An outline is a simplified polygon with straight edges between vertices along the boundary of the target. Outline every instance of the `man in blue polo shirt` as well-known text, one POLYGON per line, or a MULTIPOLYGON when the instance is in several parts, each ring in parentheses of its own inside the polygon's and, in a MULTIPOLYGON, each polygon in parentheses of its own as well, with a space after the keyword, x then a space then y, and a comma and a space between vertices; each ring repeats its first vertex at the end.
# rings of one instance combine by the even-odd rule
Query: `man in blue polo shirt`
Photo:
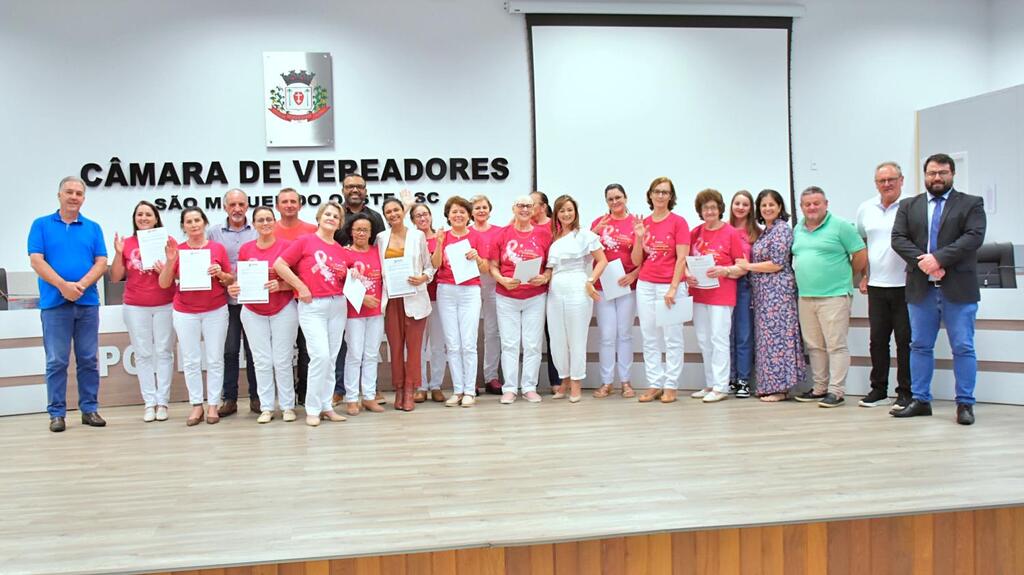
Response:
POLYGON ((826 194, 820 187, 812 186, 802 191, 800 203, 804 217, 795 228, 792 250, 793 264, 799 296, 799 321, 813 376, 813 388, 795 399, 806 402, 816 401, 820 407, 837 407, 844 404, 845 385, 850 363, 847 341, 854 274, 862 274, 867 263, 867 249, 854 225, 829 213, 826 194))
POLYGON ((107 270, 107 254, 100 226, 79 213, 85 198, 86 185, 80 178, 69 176, 61 180, 58 187, 59 208, 55 213, 38 218, 32 224, 28 239, 28 250, 31 266, 39 277, 39 303, 46 363, 46 380, 51 432, 65 431, 67 373, 72 342, 74 342, 79 403, 83 424, 102 428, 106 423, 97 412, 99 379, 98 362, 99 297, 95 283, 107 270))

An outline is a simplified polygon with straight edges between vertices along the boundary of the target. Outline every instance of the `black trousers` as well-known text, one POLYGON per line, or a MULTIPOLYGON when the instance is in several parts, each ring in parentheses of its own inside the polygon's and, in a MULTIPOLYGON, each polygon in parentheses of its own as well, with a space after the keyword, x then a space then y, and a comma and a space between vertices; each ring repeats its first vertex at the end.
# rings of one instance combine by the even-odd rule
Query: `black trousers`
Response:
POLYGON ((301 405, 304 401, 307 387, 307 380, 309 357, 307 352, 304 334, 300 328, 297 333, 296 348, 297 346, 297 358, 296 371, 294 383, 297 405, 301 405))
POLYGON ((244 346, 247 367, 246 374, 250 398, 257 398, 256 383, 256 375, 251 351, 246 338, 240 318, 242 304, 228 304, 229 318, 227 335, 224 350, 224 369, 223 400, 238 400, 239 356, 240 350, 244 346))
POLYGON ((909 316, 905 298, 905 288, 901 287, 886 288, 868 286, 868 308, 870 331, 870 342, 869 346, 872 366, 870 377, 871 389, 887 393, 890 367, 890 337, 895 334, 897 360, 897 382, 896 393, 899 398, 911 398, 910 369, 910 352, 911 330, 909 316))
POLYGON ((546 364, 549 383, 552 387, 561 385, 561 379, 559 376, 557 368, 554 364, 551 352, 550 334, 548 328, 547 322, 545 322, 544 332, 546 345, 547 345, 548 356, 548 360, 546 364))

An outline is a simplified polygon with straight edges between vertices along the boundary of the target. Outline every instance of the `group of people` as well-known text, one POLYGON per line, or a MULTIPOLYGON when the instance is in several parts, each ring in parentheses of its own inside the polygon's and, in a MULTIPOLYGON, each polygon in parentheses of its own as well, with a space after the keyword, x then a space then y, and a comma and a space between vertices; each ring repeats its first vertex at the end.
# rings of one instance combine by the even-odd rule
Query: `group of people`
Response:
MULTIPOLYGON (((953 190, 954 160, 939 153, 924 163, 926 194, 901 200, 903 177, 898 164, 886 161, 875 170, 876 195, 859 207, 855 224, 830 213, 825 191, 812 185, 800 194, 801 220, 792 228, 783 197, 778 191, 736 192, 727 204, 720 192, 706 188, 695 197, 696 227, 676 211, 678 196, 670 178, 656 178, 646 191, 647 217, 629 213, 625 188, 613 183, 603 191, 608 213, 583 226, 576 199, 563 194, 550 205, 541 191, 515 199, 507 226, 491 223, 493 206, 486 196, 448 198, 443 207, 444 225, 435 225, 429 205, 413 203, 411 194, 384 200, 380 214, 366 205, 366 182, 354 173, 343 179, 344 204, 332 201, 318 207, 315 225, 298 220, 301 196, 289 187, 277 194, 277 210, 257 206, 249 215, 247 195, 237 188, 224 195, 225 223, 212 226, 201 208, 181 211, 182 243, 169 237, 162 260, 144 269, 135 232, 163 226, 157 207, 143 200, 132 211, 132 236, 115 235, 110 280, 125 281, 124 318, 133 347, 147 421, 166 421, 176 333, 192 410, 186 424, 213 423, 237 411, 239 352, 246 351, 251 405, 261 422, 296 420, 295 403, 303 403, 308 426, 384 409, 376 381, 382 340, 386 334, 397 410, 408 411, 427 399, 451 406, 472 407, 480 390, 502 395, 499 403, 536 402, 543 340, 548 340, 553 398, 581 401, 591 316, 598 317, 600 382, 592 397, 605 398, 617 392, 644 402, 676 402, 683 364, 683 323, 663 321, 664 312, 692 297, 692 321, 703 358, 703 386, 691 395, 707 403, 755 395, 767 403, 789 399, 805 377, 807 354, 814 386, 793 398, 827 407, 843 406, 850 358, 846 343, 854 276, 869 302, 872 389, 860 406, 888 405, 889 338, 895 331, 897 350, 896 418, 930 414, 933 349, 940 322, 946 325, 953 349, 958 423, 972 424, 976 367, 972 333, 979 295, 974 275, 975 253, 984 239, 985 219, 981 199, 953 190), (237 262, 265 261, 269 272, 266 303, 238 303, 237 262), (184 290, 176 286, 183 252, 209 250, 209 288, 184 290), (638 396, 631 383, 633 352, 632 326, 639 319, 647 389, 638 396), (623 294, 609 297, 600 279, 612 264, 623 272, 612 276, 623 294), (688 271, 687 256, 711 256, 699 279, 688 271), (527 279, 516 273, 518 265, 540 259, 539 271, 527 279), (483 318, 483 381, 478 383, 478 329, 483 318), (346 282, 360 283, 361 302, 346 298, 346 282), (441 391, 446 365, 454 388, 449 398, 441 391), (295 346, 299 348, 298 379, 292 375, 295 346)), ((98 297, 94 283, 107 271, 107 252, 100 227, 80 214, 86 186, 76 177, 60 181, 58 212, 35 220, 28 241, 32 266, 39 276, 51 431, 64 431, 66 373, 73 340, 83 424, 98 426, 96 343, 98 297)))

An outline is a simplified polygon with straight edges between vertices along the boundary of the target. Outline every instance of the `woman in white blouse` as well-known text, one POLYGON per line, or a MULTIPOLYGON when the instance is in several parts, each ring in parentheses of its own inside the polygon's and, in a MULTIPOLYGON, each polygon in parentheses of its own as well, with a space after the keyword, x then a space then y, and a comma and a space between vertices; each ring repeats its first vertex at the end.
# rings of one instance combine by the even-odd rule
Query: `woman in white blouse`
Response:
POLYGON ((594 285, 608 263, 598 236, 590 230, 580 228, 577 202, 567 194, 556 199, 554 206, 553 241, 548 253, 547 267, 553 268, 547 302, 547 318, 551 341, 551 355, 561 381, 561 389, 554 394, 555 399, 563 398, 568 383, 569 401, 576 404, 581 398, 581 384, 586 375, 586 344, 593 304, 599 297, 594 285))

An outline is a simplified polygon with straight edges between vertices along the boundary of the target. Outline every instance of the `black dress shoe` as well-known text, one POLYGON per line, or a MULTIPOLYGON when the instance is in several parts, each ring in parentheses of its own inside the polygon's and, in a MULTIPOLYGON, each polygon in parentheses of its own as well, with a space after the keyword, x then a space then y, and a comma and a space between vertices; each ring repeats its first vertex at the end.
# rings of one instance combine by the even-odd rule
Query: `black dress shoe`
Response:
POLYGON ((225 400, 223 404, 218 408, 218 413, 219 417, 226 417, 236 413, 237 411, 237 400, 225 400))
POLYGON ((63 417, 51 417, 49 427, 50 432, 61 432, 65 431, 66 427, 65 418, 63 417))
POLYGON ((957 423, 963 425, 974 425, 975 419, 973 412, 973 406, 968 404, 957 404, 957 423))
POLYGON ((904 409, 894 412, 890 412, 893 417, 900 418, 904 418, 918 416, 932 416, 932 409, 930 403, 921 401, 914 399, 904 409))
POLYGON ((103 427, 106 425, 106 421, 96 412, 91 412, 89 413, 82 413, 82 423, 89 426, 96 427, 103 427))
POLYGON ((250 398, 249 402, 250 408, 250 412, 257 414, 261 414, 261 406, 260 402, 258 398, 250 398))

